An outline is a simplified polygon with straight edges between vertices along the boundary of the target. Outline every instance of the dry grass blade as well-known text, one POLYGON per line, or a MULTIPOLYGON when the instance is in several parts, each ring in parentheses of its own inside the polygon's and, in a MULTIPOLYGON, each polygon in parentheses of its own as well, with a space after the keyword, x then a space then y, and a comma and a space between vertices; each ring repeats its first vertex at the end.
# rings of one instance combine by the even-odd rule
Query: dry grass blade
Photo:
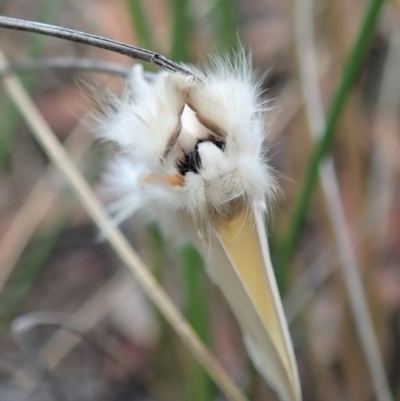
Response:
MULTIPOLYGON (((6 232, 0 243, 0 292, 1 292, 20 256, 30 239, 49 209, 60 199, 60 193, 56 188, 52 187, 50 183, 55 173, 54 167, 49 166, 45 174, 36 185, 6 232)), ((78 163, 83 157, 93 142, 93 138, 88 135, 82 135, 82 130, 85 124, 82 120, 71 133, 67 140, 65 145, 75 163, 78 163)))
POLYGON ((377 108, 377 116, 375 126, 375 135, 379 140, 375 149, 372 161, 372 168, 371 179, 369 184, 368 205, 366 219, 368 228, 376 226, 376 222, 383 222, 379 230, 378 242, 381 247, 387 242, 389 214, 395 196, 398 179, 397 177, 398 161, 398 151, 400 143, 398 136, 399 125, 397 112, 400 102, 400 82, 398 78, 398 68, 400 61, 400 34, 397 28, 390 38, 388 53, 385 64, 377 108))
MULTIPOLYGON (((199 362, 207 371, 211 377, 225 394, 229 400, 238 401, 246 401, 245 397, 213 356, 205 347, 193 330, 183 317, 166 293, 158 284, 145 265, 135 252, 120 230, 113 225, 103 207, 95 196, 87 183, 68 157, 62 146, 48 126, 15 76, 9 76, 4 79, 5 87, 12 99, 20 110, 23 116, 36 138, 50 158, 63 174, 71 186, 76 195, 89 214, 101 230, 107 234, 107 239, 120 258, 132 272, 149 297, 178 334, 199 362)), ((6 67, 7 61, 4 56, 0 53, 0 68, 6 67)))
MULTIPOLYGON (((393 400, 386 378, 384 367, 372 321, 355 254, 353 249, 351 236, 347 225, 343 208, 341 201, 337 179, 332 158, 326 158, 319 168, 319 176, 332 226, 345 279, 346 289, 358 335, 360 339, 377 399, 381 401, 389 401, 393 400)), ((316 139, 323 130, 325 123, 321 97, 317 80, 318 75, 316 57, 314 51, 314 39, 312 13, 314 4, 313 0, 301 1, 297 0, 295 7, 295 24, 298 56, 303 94, 305 100, 306 112, 312 136, 316 139)))

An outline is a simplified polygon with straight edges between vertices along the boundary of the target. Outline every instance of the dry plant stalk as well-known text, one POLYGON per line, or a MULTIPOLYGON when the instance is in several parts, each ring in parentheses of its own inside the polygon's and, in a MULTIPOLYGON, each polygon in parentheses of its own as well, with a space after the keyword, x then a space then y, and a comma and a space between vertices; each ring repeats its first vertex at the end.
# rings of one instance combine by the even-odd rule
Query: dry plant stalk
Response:
MULTIPOLYGON (((138 256, 122 233, 110 220, 106 212, 80 173, 73 164, 57 139, 15 76, 10 75, 3 79, 6 90, 20 111, 34 135, 49 157, 66 178, 80 201, 102 232, 107 233, 107 240, 121 259, 134 275, 146 293, 188 347, 200 364, 204 367, 215 382, 225 394, 230 401, 246 401, 246 398, 223 369, 219 363, 206 348, 166 293, 158 284, 145 265, 138 256)), ((7 68, 7 60, 0 52, 0 68, 7 68)))

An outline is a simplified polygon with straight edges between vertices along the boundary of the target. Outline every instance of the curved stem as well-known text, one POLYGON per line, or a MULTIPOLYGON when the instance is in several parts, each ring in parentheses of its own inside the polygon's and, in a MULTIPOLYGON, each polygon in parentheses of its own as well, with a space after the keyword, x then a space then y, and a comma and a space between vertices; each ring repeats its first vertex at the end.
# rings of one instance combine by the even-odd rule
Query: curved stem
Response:
POLYGON ((122 54, 134 59, 143 61, 173 72, 179 72, 186 75, 194 75, 179 65, 169 60, 165 57, 157 53, 144 49, 103 37, 83 32, 70 29, 32 21, 2 16, 0 16, 0 27, 22 31, 37 33, 55 37, 100 48, 122 54))

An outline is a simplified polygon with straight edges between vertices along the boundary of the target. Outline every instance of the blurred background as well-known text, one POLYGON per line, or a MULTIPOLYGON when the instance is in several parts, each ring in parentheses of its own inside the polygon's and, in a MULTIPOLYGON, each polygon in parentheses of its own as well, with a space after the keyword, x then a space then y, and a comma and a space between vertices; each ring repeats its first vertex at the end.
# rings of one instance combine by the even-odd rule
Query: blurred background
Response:
MULTIPOLYGON (((276 171, 281 190, 268 220, 272 255, 296 353, 305 400, 340 400, 363 401, 382 399, 374 389, 356 325, 357 312, 348 302, 353 286, 346 269, 356 268, 362 278, 390 389, 395 400, 400 400, 400 75, 400 0, 387 1, 361 67, 350 92, 327 159, 319 173, 319 179, 301 225, 292 221, 316 138, 320 134, 343 70, 369 2, 362 0, 30 0, 0 0, 0 14, 55 24, 105 36, 160 52, 173 60, 203 65, 213 51, 232 53, 240 41, 251 53, 256 71, 262 76, 271 107, 266 123, 270 130, 266 142, 270 161, 276 171)), ((0 86, 0 401, 88 401, 225 400, 222 394, 195 361, 169 325, 159 315, 108 245, 98 241, 98 231, 59 174, 49 167, 48 160, 4 91, 0 86), (61 329, 76 321, 75 335, 61 329)), ((19 74, 41 112, 104 203, 108 200, 101 188, 101 172, 107 152, 93 137, 94 104, 89 87, 109 88, 119 94, 124 79, 106 73, 32 66, 27 61, 60 57, 94 59, 94 64, 117 63, 123 70, 133 62, 124 56, 53 38, 0 29, 0 47, 11 62, 18 62, 19 74)), ((190 245, 180 249, 163 237, 157 227, 134 218, 121 226, 132 244, 202 338, 251 400, 276 400, 252 366, 243 347, 240 331, 224 300, 204 272, 201 258, 190 245)))

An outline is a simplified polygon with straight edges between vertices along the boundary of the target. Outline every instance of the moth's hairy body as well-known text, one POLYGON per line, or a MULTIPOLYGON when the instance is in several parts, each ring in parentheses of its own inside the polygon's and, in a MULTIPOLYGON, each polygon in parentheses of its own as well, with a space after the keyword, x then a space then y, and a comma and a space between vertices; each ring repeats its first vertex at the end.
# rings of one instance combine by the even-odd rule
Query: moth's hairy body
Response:
POLYGON ((254 77, 248 60, 242 52, 232 63, 223 58, 214 59, 210 68, 203 71, 191 68, 199 79, 174 73, 158 73, 153 82, 144 80, 142 66, 135 66, 124 95, 101 120, 99 136, 118 145, 121 151, 119 158, 124 159, 125 167, 143 171, 137 185, 127 181, 125 188, 120 176, 117 181, 121 184, 121 192, 133 197, 141 197, 143 204, 153 204, 156 209, 163 210, 170 209, 183 211, 202 226, 216 216, 231 216, 237 208, 252 208, 256 205, 265 205, 265 201, 274 194, 275 188, 274 180, 264 154, 262 146, 265 136, 265 120, 266 104, 261 100, 260 85, 254 77))

